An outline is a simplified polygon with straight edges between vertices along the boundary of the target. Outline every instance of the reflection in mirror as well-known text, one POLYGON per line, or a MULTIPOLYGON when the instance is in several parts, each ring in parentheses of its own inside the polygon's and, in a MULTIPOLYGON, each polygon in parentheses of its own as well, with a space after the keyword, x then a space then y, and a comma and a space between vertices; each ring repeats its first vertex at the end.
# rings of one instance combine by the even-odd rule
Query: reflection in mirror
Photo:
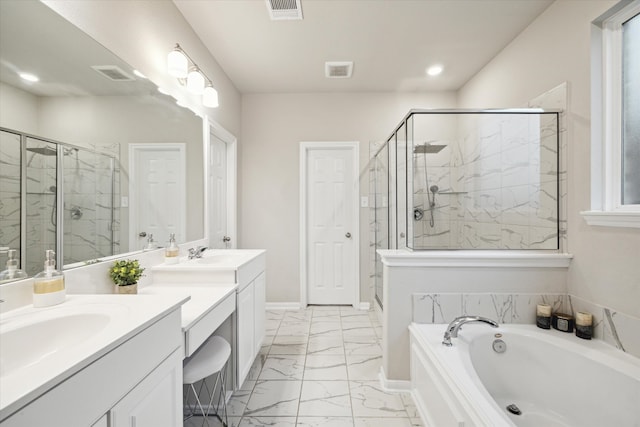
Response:
MULTIPOLYGON (((202 120, 189 111, 176 105, 173 99, 160 93, 152 82, 134 75, 132 68, 42 3, 34 1, 0 1, 0 120, 1 134, 0 157, 0 246, 19 250, 21 267, 31 275, 40 272, 45 249, 53 249, 58 251, 58 264, 68 268, 110 255, 142 250, 147 240, 137 236, 143 231, 130 226, 130 214, 142 207, 148 212, 157 212, 158 198, 149 193, 131 199, 129 192, 134 186, 130 178, 141 175, 129 163, 129 145, 183 145, 185 168, 172 191, 181 193, 189 209, 179 221, 183 224, 176 236, 177 243, 204 238, 203 199, 202 120), (39 82, 26 82, 17 76, 24 71, 39 75, 39 82)), ((7 254, 0 249, 0 270, 4 269, 7 254)), ((167 200, 168 191, 161 187, 155 192, 167 200)), ((166 245, 165 237, 155 236, 156 245, 166 245)), ((157 163, 158 172, 166 171, 166 165, 157 163)), ((166 178, 162 185, 171 185, 166 178)), ((167 222, 174 219, 163 215, 167 222)))
POLYGON ((0 251, 0 271, 5 269, 9 248, 16 249, 19 255, 21 250, 20 229, 21 207, 21 142, 18 134, 0 130, 0 251))
POLYGON ((26 223, 26 259, 23 255, 22 267, 29 276, 34 275, 43 270, 44 254, 47 249, 57 250, 56 246, 57 204, 57 144, 25 136, 26 146, 25 166, 26 170, 26 210, 28 214, 23 218, 26 223))

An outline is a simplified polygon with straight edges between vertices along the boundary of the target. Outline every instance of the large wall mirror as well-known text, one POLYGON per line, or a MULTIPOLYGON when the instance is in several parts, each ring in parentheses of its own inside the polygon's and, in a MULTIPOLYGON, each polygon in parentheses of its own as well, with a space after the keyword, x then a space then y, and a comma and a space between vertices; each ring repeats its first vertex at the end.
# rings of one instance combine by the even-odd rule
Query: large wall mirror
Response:
POLYGON ((66 269, 109 256, 142 250, 148 243, 149 235, 154 234, 154 246, 165 246, 169 233, 175 233, 179 242, 204 238, 204 210, 203 131, 202 120, 190 111, 177 105, 171 97, 161 94, 153 83, 134 74, 131 67, 45 5, 37 1, 1 1, 0 6, 0 245, 0 270, 4 270, 7 257, 6 248, 16 249, 22 267, 29 276, 41 271, 45 249, 59 250, 58 263, 66 269), (39 82, 24 80, 19 73, 28 73, 38 76, 39 82))

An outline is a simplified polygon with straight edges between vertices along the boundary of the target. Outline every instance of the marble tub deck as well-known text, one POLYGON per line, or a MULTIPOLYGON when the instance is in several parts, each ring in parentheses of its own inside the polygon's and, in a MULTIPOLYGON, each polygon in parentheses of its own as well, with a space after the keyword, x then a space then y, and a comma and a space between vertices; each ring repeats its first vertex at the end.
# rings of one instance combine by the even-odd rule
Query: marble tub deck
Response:
MULTIPOLYGON (((381 341, 382 328, 373 311, 361 311, 348 307, 321 306, 297 311, 267 311, 265 343, 245 383, 231 398, 228 406, 229 426, 238 427, 252 426, 305 427, 400 427, 423 426, 410 394, 387 392, 381 388, 378 377, 382 362, 381 341)), ((185 427, 200 426, 203 420, 198 416, 185 422, 185 427)), ((221 426, 218 420, 210 416, 210 426, 221 426)))

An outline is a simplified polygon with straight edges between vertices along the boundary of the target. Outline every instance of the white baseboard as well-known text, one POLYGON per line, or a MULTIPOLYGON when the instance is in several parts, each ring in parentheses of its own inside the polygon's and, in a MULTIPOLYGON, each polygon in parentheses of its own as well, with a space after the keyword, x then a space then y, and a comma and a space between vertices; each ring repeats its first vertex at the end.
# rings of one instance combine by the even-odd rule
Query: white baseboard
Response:
POLYGON ((282 310, 299 310, 300 308, 300 303, 298 302, 283 302, 277 303, 266 303, 266 310, 275 310, 273 311, 282 310))
POLYGON ((387 379, 383 369, 381 366, 379 374, 379 380, 382 388, 388 391, 399 392, 406 392, 411 390, 411 382, 408 380, 391 380, 387 379))
POLYGON ((360 302, 359 306, 359 310, 363 310, 367 311, 370 310, 370 303, 368 302, 360 302))

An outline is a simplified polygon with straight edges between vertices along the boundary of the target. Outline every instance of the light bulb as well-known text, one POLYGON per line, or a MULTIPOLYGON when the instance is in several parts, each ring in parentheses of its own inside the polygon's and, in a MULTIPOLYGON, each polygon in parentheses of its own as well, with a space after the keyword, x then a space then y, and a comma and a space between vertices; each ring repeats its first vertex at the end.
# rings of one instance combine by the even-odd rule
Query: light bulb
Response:
POLYGON ((183 78, 187 77, 188 71, 188 60, 186 56, 179 47, 177 47, 168 54, 168 73, 172 76, 179 78, 183 78))
POLYGON ((203 95, 202 102, 205 107, 213 108, 217 108, 219 106, 218 93, 210 84, 204 90, 203 95))
POLYGON ((33 74, 27 73, 20 73, 19 76, 24 80, 31 82, 38 82, 39 80, 39 78, 33 74))
POLYGON ((430 76, 436 76, 440 74, 443 70, 443 67, 440 65, 436 65, 429 67, 426 71, 426 73, 430 76))
POLYGON ((187 81, 186 86, 188 90, 192 93, 197 95, 201 95, 204 91, 205 87, 205 81, 204 77, 197 68, 192 68, 187 77, 187 81))

